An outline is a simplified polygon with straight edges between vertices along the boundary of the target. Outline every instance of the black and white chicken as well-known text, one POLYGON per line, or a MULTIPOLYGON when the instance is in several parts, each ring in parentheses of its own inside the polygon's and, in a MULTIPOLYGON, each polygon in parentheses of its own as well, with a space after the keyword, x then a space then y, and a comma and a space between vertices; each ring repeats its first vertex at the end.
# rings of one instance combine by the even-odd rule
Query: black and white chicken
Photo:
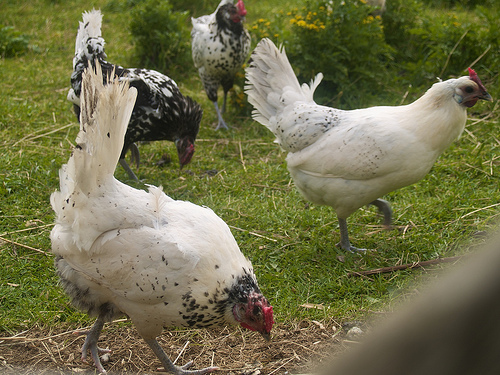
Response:
POLYGON ((68 100, 74 103, 75 113, 79 118, 82 75, 89 62, 95 64, 96 59, 100 63, 105 74, 105 81, 112 72, 122 80, 127 80, 131 86, 137 88, 138 96, 125 137, 124 147, 120 157, 120 163, 132 179, 138 179, 125 161, 126 153, 130 147, 134 158, 139 163, 139 154, 134 142, 167 140, 175 143, 181 168, 190 162, 194 152, 194 143, 197 136, 203 111, 197 102, 189 97, 182 94, 174 80, 156 71, 145 69, 124 68, 106 61, 107 56, 104 51, 104 40, 101 35, 102 13, 96 9, 83 13, 83 22, 80 22, 75 46, 75 55, 73 61, 73 71, 71 77, 71 88, 68 94, 68 100))
POLYGON ((333 207, 338 216, 340 232, 340 247, 345 250, 356 250, 349 241, 346 219, 362 205, 372 204, 378 207, 384 215, 384 224, 391 225, 391 209, 387 202, 378 198, 392 191, 419 181, 427 174, 440 154, 454 141, 459 138, 465 127, 467 115, 466 109, 473 106, 479 99, 492 100, 476 73, 471 68, 468 76, 436 83, 420 98, 409 105, 397 106, 383 106, 352 110, 342 110, 319 105, 314 102, 313 94, 323 75, 319 73, 309 87, 306 83, 300 86, 283 49, 279 50, 269 39, 262 39, 251 56, 252 62, 246 71, 248 100, 254 107, 253 118, 273 131, 281 147, 288 152, 287 165, 297 188, 306 199, 314 203, 333 207))
POLYGON ((232 0, 222 0, 213 14, 191 19, 193 27, 191 32, 192 44, 192 55, 195 67, 197 68, 207 96, 214 104, 218 119, 216 130, 221 128, 228 129, 222 116, 226 108, 227 93, 233 87, 235 75, 245 61, 249 53, 251 41, 251 37, 242 24, 247 12, 242 0, 238 0, 235 6, 232 0), (222 108, 220 111, 217 103, 218 97, 217 92, 220 85, 223 89, 224 95, 222 108))
POLYGON ((273 321, 273 309, 260 291, 250 262, 241 252, 227 225, 210 209, 187 202, 174 200, 164 194, 161 188, 150 186, 148 191, 135 189, 118 181, 113 175, 122 151, 124 139, 137 95, 137 89, 129 88, 129 81, 116 79, 104 85, 100 66, 97 62, 94 69, 86 69, 82 80, 80 129, 72 155, 60 171, 60 190, 53 193, 50 200, 56 215, 56 223, 51 233, 52 250, 55 255, 55 265, 63 287, 74 305, 97 319, 87 336, 82 351, 82 358, 86 360, 88 349, 99 372, 105 372, 98 355, 104 350, 96 347, 104 322, 123 315, 127 315, 168 372, 179 375, 207 373, 217 368, 211 367, 196 371, 187 370, 190 364, 180 367, 173 365, 155 338, 168 326, 200 328, 229 324, 237 324, 261 334, 269 340, 273 321))

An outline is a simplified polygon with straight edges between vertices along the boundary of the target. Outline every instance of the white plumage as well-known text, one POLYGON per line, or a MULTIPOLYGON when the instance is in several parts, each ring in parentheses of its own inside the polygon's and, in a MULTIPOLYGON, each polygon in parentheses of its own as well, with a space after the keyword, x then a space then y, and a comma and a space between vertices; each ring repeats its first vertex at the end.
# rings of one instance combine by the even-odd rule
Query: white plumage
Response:
MULTIPOLYGON (((105 321, 124 315, 129 316, 140 334, 155 353, 167 371, 176 374, 192 373, 186 368, 173 365, 155 339, 164 327, 175 326, 198 328, 224 324, 238 324, 259 332, 268 340, 273 321, 272 308, 260 292, 251 264, 241 252, 227 225, 210 209, 187 202, 174 200, 163 193, 161 188, 150 186, 148 191, 134 189, 115 179, 113 173, 121 153, 125 134, 137 93, 135 88, 128 88, 128 82, 103 84, 101 68, 97 62, 96 73, 87 68, 83 77, 81 100, 81 128, 73 154, 60 171, 60 190, 52 194, 51 203, 56 215, 56 224, 51 234, 52 250, 56 256, 56 267, 63 286, 75 306, 98 318, 88 334, 83 349, 84 360, 89 349, 98 371, 105 372, 98 357, 97 339, 105 321)), ((197 374, 213 371, 213 367, 193 372, 197 374)))
POLYGON ((378 198, 394 190, 417 182, 427 174, 437 158, 464 130, 467 115, 466 108, 475 104, 478 99, 492 100, 475 73, 470 69, 470 76, 436 83, 418 100, 406 106, 383 106, 348 111, 317 105, 313 99, 314 91, 321 81, 322 73, 318 74, 310 86, 306 84, 300 86, 284 51, 279 49, 268 39, 263 39, 252 54, 252 61, 246 72, 248 101, 254 106, 253 118, 273 131, 281 147, 288 152, 287 161, 288 168, 298 189, 307 200, 317 204, 332 206, 338 215, 341 235, 341 247, 346 250, 356 249, 349 243, 346 218, 363 205, 374 204, 384 213, 386 226, 391 223, 391 211, 388 203, 378 198))

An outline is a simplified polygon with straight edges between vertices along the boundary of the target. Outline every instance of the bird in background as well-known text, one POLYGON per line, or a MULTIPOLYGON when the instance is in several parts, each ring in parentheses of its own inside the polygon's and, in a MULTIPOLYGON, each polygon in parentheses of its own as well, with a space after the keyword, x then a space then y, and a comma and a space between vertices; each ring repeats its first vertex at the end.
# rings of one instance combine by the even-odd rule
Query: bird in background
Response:
POLYGON ((82 75, 89 62, 94 65, 97 60, 105 73, 104 80, 113 72, 121 80, 125 80, 138 91, 138 95, 125 136, 124 147, 120 156, 120 163, 127 172, 130 178, 137 180, 136 176, 125 160, 126 152, 131 148, 132 158, 139 165, 139 153, 135 142, 142 141, 154 141, 167 140, 175 143, 181 169, 191 161, 195 148, 194 144, 198 133, 203 111, 198 103, 189 97, 182 94, 174 80, 159 72, 147 69, 124 68, 108 62, 104 49, 105 42, 101 35, 102 14, 98 9, 83 13, 83 22, 80 22, 75 45, 75 55, 73 59, 73 71, 71 77, 71 88, 68 93, 68 100, 74 103, 75 113, 79 119, 80 113, 80 100, 82 75))
POLYGON ((259 333, 268 341, 273 323, 273 309, 260 290, 251 263, 241 252, 226 223, 211 210, 185 201, 174 200, 166 195, 160 187, 150 186, 148 191, 135 189, 115 179, 113 174, 121 154, 129 122, 139 91, 126 80, 119 80, 112 71, 110 81, 103 79, 100 64, 97 62, 83 73, 80 99, 81 111, 80 129, 73 152, 68 161, 59 171, 60 189, 52 194, 50 200, 56 215, 56 223, 51 233, 52 251, 55 255, 55 266, 62 286, 74 305, 97 319, 87 335, 82 350, 82 359, 86 361, 88 350, 98 372, 105 372, 99 357, 100 353, 110 351, 97 346, 99 336, 105 322, 124 315, 129 317, 142 337, 156 355, 167 372, 178 375, 204 374, 218 369, 213 367, 190 371, 191 362, 181 367, 174 365, 156 340, 165 326, 205 328, 218 325, 235 324, 259 333))
POLYGON ((192 55, 195 67, 197 68, 207 96, 214 104, 218 119, 217 129, 228 129, 222 115, 225 111, 228 91, 233 87, 235 75, 242 66, 248 56, 250 50, 251 38, 242 22, 247 14, 243 1, 238 0, 235 6, 232 0, 222 0, 213 14, 192 18, 192 29, 191 33, 192 45, 192 55), (218 108, 218 86, 222 86, 224 92, 222 110, 218 108))
POLYGON ((287 166, 297 188, 305 199, 314 203, 333 207, 338 217, 340 233, 340 247, 346 251, 360 250, 350 244, 346 219, 360 207, 371 204, 377 206, 384 216, 384 225, 391 226, 392 213, 389 203, 379 198, 392 191, 417 182, 427 174, 440 154, 459 138, 465 127, 467 116, 467 109, 475 105, 479 99, 493 101, 475 71, 469 68, 469 75, 436 83, 419 99, 408 105, 396 106, 381 106, 352 110, 342 110, 319 105, 314 102, 313 95, 322 78, 322 73, 318 74, 310 85, 299 84, 283 48, 279 49, 268 39, 262 39, 252 53, 250 65, 246 69, 246 91, 249 101, 254 107, 253 118, 273 132, 279 145, 287 152, 287 166))

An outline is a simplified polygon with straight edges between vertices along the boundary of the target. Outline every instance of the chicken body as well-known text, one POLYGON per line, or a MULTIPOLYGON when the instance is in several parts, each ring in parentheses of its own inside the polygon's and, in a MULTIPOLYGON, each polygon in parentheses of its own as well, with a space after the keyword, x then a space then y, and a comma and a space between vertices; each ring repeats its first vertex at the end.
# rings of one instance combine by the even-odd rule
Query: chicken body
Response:
POLYGON ((212 367, 193 372, 173 364, 156 341, 163 328, 170 326, 200 328, 228 324, 238 324, 259 332, 268 340, 273 322, 272 308, 260 291, 250 262, 241 252, 227 225, 210 209, 182 201, 175 201, 163 193, 161 188, 150 186, 147 192, 129 187, 114 178, 113 173, 119 158, 129 118, 133 110, 136 90, 132 88, 128 91, 128 82, 103 85, 102 74, 97 63, 97 74, 87 68, 83 78, 81 128, 73 154, 60 171, 60 190, 52 194, 51 203, 56 215, 56 224, 51 233, 52 250, 56 257, 55 263, 62 285, 76 307, 98 318, 88 334, 83 349, 83 359, 89 351, 99 372, 104 372, 99 356, 97 341, 104 322, 123 315, 129 316, 138 331, 155 353, 167 371, 176 374, 201 374, 217 369, 212 367))
POLYGON ((439 155, 463 132, 467 117, 466 108, 475 104, 478 99, 492 100, 475 73, 470 76, 436 83, 420 98, 411 104, 402 106, 384 106, 353 110, 341 110, 318 105, 313 101, 313 94, 322 77, 321 72, 310 85, 300 86, 283 50, 279 51, 269 39, 262 39, 252 55, 252 64, 246 69, 247 83, 246 89, 250 103, 254 106, 253 118, 267 127, 276 135, 278 144, 287 152, 287 166, 299 191, 308 200, 314 203, 333 207, 338 216, 341 238, 340 245, 345 250, 356 250, 349 242, 346 219, 362 205, 375 204, 384 214, 386 226, 391 224, 391 210, 388 203, 378 198, 392 191, 419 181, 428 173, 439 155))
POLYGON ((175 81, 159 72, 146 69, 129 69, 107 62, 104 47, 105 42, 101 35, 102 15, 98 9, 83 13, 83 20, 80 24, 75 45, 75 56, 73 60, 73 72, 71 76, 71 88, 68 94, 68 100, 74 103, 75 113, 79 118, 80 110, 80 99, 82 75, 89 62, 95 64, 96 59, 100 63, 105 74, 105 81, 112 72, 122 80, 127 80, 131 86, 137 89, 138 95, 125 138, 124 146, 120 158, 120 163, 132 179, 138 179, 125 161, 125 155, 130 147, 137 162, 139 162, 139 155, 134 143, 140 141, 153 141, 166 140, 175 142, 181 168, 190 162, 194 152, 194 143, 198 133, 203 111, 199 105, 188 96, 182 95, 175 81))
POLYGON ((233 5, 233 0, 222 0, 214 13, 196 18, 192 18, 192 55, 194 64, 198 71, 208 98, 213 102, 218 118, 218 123, 216 130, 222 128, 228 129, 222 115, 225 111, 228 91, 233 87, 234 78, 249 54, 251 39, 249 34, 242 24, 246 11, 242 0, 238 0, 237 4, 233 5), (223 89, 224 95, 222 110, 217 105, 218 96, 217 92, 220 85, 223 89))

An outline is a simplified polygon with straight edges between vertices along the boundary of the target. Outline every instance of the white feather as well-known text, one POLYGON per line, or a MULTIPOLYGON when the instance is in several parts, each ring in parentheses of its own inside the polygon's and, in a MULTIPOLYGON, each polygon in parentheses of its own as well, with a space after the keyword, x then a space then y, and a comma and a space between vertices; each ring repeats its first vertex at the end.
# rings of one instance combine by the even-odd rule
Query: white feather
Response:
MULTIPOLYGON (((313 99, 314 91, 322 79, 321 73, 309 84, 300 86, 283 48, 279 49, 268 39, 262 39, 252 54, 251 63, 246 70, 247 83, 245 87, 249 102, 254 106, 253 117, 272 131, 283 149, 288 152, 287 165, 297 187, 305 198, 315 203, 332 206, 340 218, 346 218, 359 208, 396 189, 417 182, 427 174, 437 158, 464 130, 466 119, 466 108, 460 104, 463 94, 462 88, 466 85, 478 87, 468 76, 436 83, 419 99, 410 105, 389 107, 374 107, 348 111, 317 105, 313 99)), ((483 93, 483 98, 488 99, 489 95, 483 93)))

